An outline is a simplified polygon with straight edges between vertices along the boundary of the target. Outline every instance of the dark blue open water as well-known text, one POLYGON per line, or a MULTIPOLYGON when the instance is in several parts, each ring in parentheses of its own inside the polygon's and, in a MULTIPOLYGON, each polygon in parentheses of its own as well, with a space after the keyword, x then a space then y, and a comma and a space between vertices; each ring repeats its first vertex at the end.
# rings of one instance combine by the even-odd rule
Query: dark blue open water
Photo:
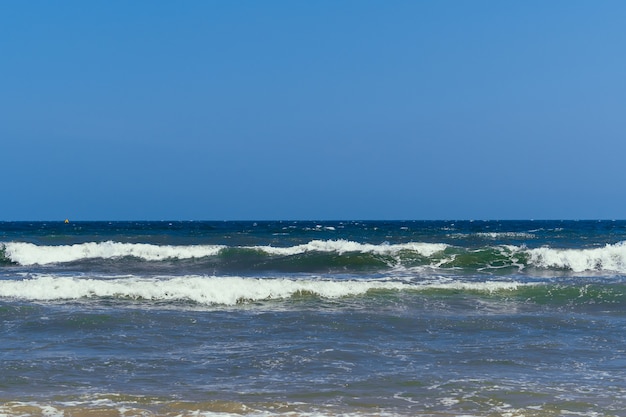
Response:
POLYGON ((625 416, 626 398, 626 221, 298 222, 0 222, 0 416, 148 416, 339 416, 625 416))

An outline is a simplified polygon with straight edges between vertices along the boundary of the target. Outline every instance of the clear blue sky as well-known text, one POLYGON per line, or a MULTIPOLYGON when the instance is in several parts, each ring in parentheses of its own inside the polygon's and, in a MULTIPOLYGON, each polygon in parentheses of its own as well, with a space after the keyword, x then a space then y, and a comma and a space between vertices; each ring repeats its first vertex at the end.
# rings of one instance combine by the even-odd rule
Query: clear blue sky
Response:
POLYGON ((0 220, 72 220, 394 219, 625 219, 626 211, 626 1, 218 1, 8 1, 0 3, 0 157, 2 176, 0 220))

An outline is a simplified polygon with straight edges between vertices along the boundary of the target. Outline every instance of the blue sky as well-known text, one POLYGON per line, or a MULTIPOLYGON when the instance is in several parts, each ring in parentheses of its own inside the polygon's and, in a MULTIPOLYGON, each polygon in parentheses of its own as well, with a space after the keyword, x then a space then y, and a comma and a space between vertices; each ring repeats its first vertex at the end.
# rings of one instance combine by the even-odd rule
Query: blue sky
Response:
POLYGON ((394 219, 626 219, 626 2, 618 1, 473 1, 128 1, 0 2, 0 154, 3 176, 0 220, 72 220, 394 219))

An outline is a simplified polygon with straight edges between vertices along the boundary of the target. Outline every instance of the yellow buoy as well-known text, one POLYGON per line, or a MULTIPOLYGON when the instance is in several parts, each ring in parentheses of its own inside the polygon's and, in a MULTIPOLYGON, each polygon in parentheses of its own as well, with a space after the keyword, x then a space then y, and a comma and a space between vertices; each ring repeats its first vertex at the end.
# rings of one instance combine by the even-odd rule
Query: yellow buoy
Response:
POLYGON ((69 223, 69 220, 67 219, 65 219, 64 223, 67 224, 69 223))

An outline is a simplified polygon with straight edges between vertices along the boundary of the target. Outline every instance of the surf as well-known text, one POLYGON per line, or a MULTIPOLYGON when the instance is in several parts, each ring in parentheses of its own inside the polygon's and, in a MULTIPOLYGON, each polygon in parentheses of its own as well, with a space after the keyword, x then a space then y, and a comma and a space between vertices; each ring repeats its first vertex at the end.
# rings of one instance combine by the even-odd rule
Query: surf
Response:
POLYGON ((394 269, 428 268, 432 271, 459 270, 489 273, 531 273, 535 271, 546 271, 572 273, 606 272, 616 274, 626 274, 626 245, 625 241, 588 248, 562 248, 545 246, 530 248, 523 245, 486 245, 475 247, 462 247, 444 243, 418 242, 373 244, 340 239, 336 240, 312 240, 306 243, 289 246, 255 245, 248 246, 206 245, 163 245, 144 243, 126 243, 113 241, 80 243, 69 245, 41 245, 25 242, 10 242, 0 243, 0 265, 40 266, 59 265, 100 259, 109 260, 127 259, 147 263, 159 262, 198 261, 201 268, 257 273, 261 271, 312 272, 388 271, 394 269))
POLYGON ((39 301, 97 299, 137 300, 174 302, 179 301, 188 301, 204 305, 231 305, 259 301, 283 300, 304 295, 310 295, 325 299, 338 299, 346 297, 358 297, 382 291, 391 292, 440 290, 491 292, 516 289, 526 284, 515 282, 461 282, 439 281, 415 282, 386 279, 328 279, 311 277, 299 279, 289 278, 259 278, 220 276, 141 277, 133 276, 106 278, 102 277, 98 278, 51 275, 40 275, 17 280, 0 280, 0 298, 39 301))

